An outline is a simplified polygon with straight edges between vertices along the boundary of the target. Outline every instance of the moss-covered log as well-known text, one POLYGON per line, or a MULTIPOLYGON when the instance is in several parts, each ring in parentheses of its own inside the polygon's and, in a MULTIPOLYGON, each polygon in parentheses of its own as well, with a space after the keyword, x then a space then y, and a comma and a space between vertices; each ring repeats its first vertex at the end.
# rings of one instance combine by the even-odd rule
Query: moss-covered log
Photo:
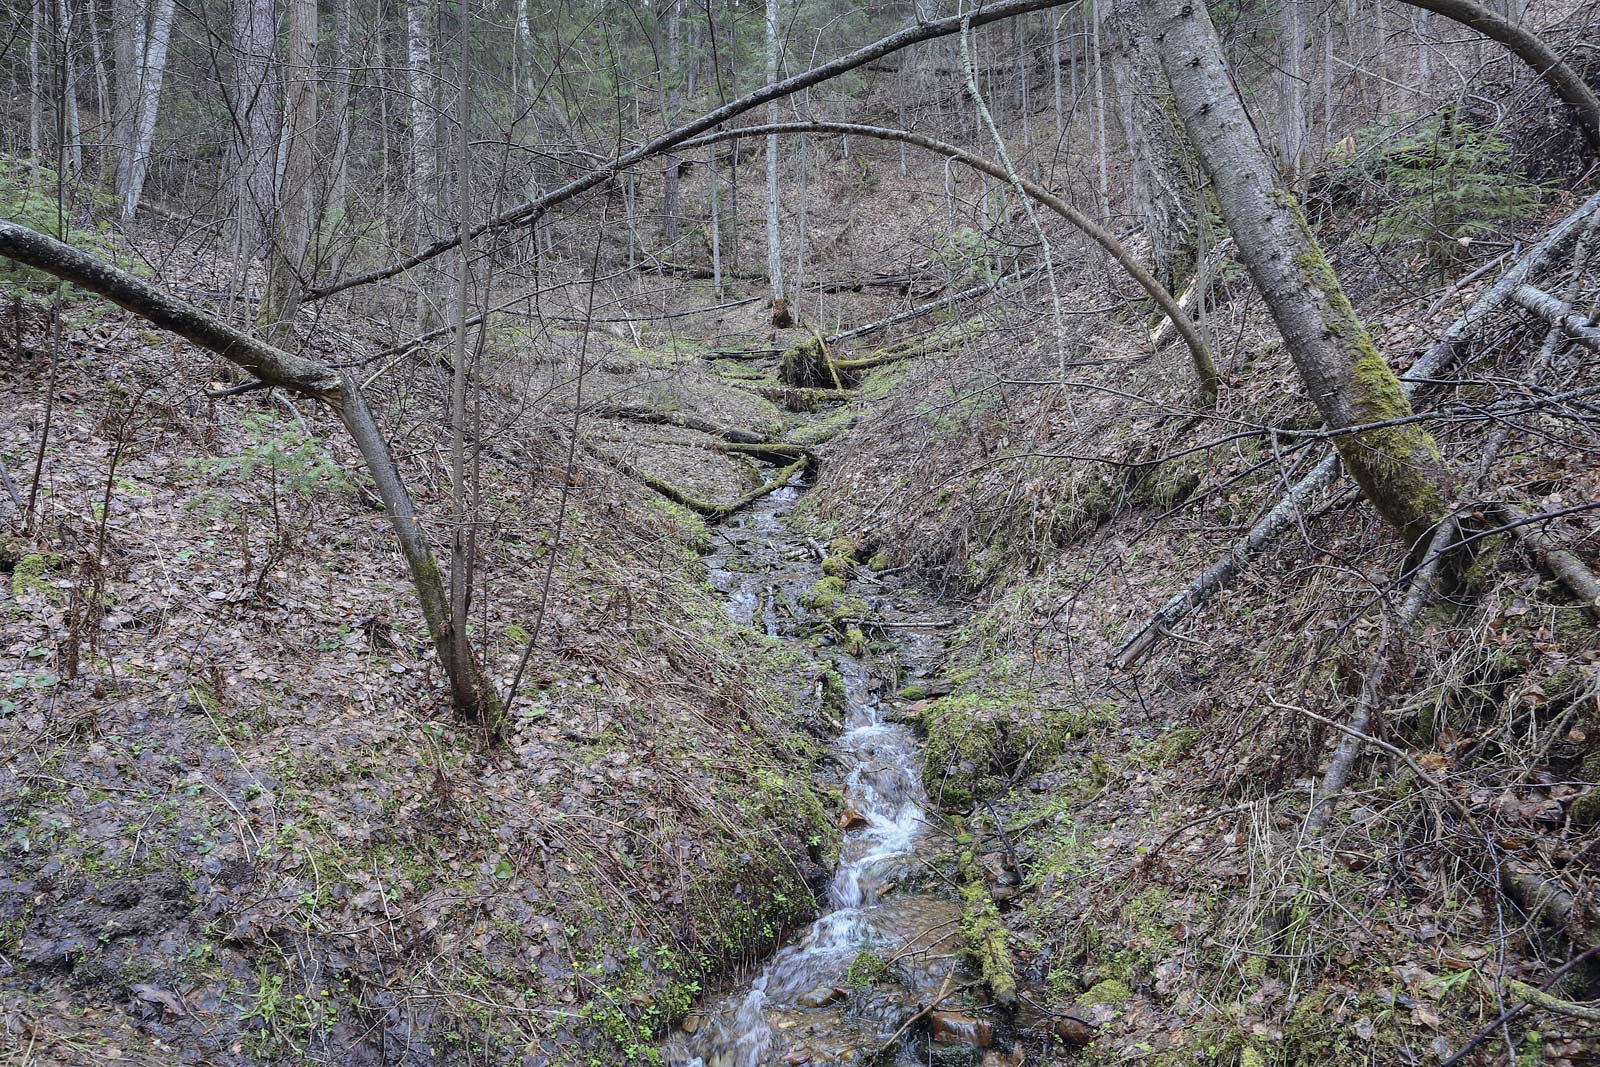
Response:
POLYGON ((958 838, 961 848, 958 858, 958 884, 963 908, 962 929, 966 954, 997 1005, 1009 1009, 1015 1007, 1018 993, 1014 967, 1007 939, 1007 931, 989 891, 979 859, 983 838, 982 822, 974 817, 966 831, 958 838))

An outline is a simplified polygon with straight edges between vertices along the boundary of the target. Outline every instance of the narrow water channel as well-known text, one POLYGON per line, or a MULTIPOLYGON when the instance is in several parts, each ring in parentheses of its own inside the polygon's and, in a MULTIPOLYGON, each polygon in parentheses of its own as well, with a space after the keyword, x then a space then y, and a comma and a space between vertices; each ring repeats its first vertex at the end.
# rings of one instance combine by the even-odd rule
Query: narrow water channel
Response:
MULTIPOLYGON (((883 635, 866 661, 833 646, 821 650, 844 680, 845 705, 841 731, 833 744, 845 825, 838 864, 819 919, 731 990, 712 999, 666 1044, 665 1060, 674 1067, 760 1067, 767 1064, 917 1062, 914 1046, 903 1039, 880 1060, 878 1055, 913 1014, 933 997, 957 963, 959 907, 946 896, 901 888, 919 869, 919 853, 932 833, 921 777, 921 749, 911 728, 888 719, 896 665, 913 680, 930 670, 939 648, 910 592, 875 585, 866 578, 851 588, 870 602, 883 625, 883 635)), ((812 622, 799 598, 821 575, 812 545, 782 521, 800 493, 787 487, 717 529, 718 546, 708 557, 712 585, 724 595, 733 620, 763 627, 771 635, 799 642, 812 622)))

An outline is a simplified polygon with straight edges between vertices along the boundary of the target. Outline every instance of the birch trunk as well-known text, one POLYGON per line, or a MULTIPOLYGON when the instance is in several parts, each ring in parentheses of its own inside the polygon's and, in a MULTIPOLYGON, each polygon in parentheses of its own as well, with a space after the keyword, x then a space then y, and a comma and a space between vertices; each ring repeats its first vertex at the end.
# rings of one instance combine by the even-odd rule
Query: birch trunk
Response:
POLYGON ((121 8, 123 16, 118 18, 120 34, 117 39, 119 78, 127 101, 118 100, 122 113, 121 135, 117 138, 122 151, 118 170, 117 193, 121 201, 121 218, 126 223, 135 217, 148 171, 149 157, 157 116, 174 12, 174 0, 156 0, 147 23, 145 6, 134 0, 114 4, 114 12, 121 8))
MULTIPOLYGON (((772 320, 774 326, 785 327, 792 323, 785 300, 779 211, 778 137, 770 134, 766 142, 766 229, 772 320)), ((766 74, 768 85, 776 81, 779 64, 779 35, 778 0, 766 0, 766 74)), ((767 123, 778 122, 778 104, 774 98, 766 104, 767 123)))
POLYGON ((296 348, 294 321, 304 290, 301 279, 315 208, 316 68, 317 0, 288 0, 288 49, 283 71, 285 99, 282 175, 267 280, 259 318, 270 344, 287 351, 296 348))
MULTIPOLYGON (((1184 120, 1240 254, 1276 322, 1309 395, 1331 430, 1410 416, 1412 406, 1344 294, 1297 202, 1272 166, 1233 87, 1219 41, 1203 3, 1192 0, 1145 0, 1146 28, 1155 43, 1184 120)), ((1335 443, 1342 460, 1375 508, 1411 544, 1426 543, 1444 510, 1445 472, 1433 438, 1416 423, 1341 435, 1335 443)))

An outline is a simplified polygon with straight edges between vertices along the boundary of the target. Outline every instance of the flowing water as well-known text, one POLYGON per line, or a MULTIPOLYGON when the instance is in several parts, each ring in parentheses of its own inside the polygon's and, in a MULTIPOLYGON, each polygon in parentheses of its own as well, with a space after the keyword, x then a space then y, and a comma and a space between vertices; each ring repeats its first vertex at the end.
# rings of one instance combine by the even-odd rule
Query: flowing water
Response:
MULTIPOLYGON (((842 729, 834 744, 846 822, 839 859, 820 917, 735 989, 711 1002, 669 1041, 664 1056, 675 1067, 747 1067, 783 1063, 866 1063, 929 1000, 955 966, 959 908, 947 897, 897 888, 919 870, 918 853, 930 833, 918 742, 909 727, 886 719, 892 699, 871 663, 837 650, 826 650, 844 682, 845 702, 842 729), (846 975, 864 949, 889 963, 887 980, 847 987, 846 975)), ((798 637, 810 622, 798 598, 821 575, 814 550, 781 521, 799 491, 784 488, 716 530, 720 545, 708 558, 713 586, 725 595, 730 617, 781 637, 798 637)), ((930 668, 938 648, 911 594, 860 581, 851 590, 866 597, 886 627, 874 659, 898 661, 913 679, 930 668)))

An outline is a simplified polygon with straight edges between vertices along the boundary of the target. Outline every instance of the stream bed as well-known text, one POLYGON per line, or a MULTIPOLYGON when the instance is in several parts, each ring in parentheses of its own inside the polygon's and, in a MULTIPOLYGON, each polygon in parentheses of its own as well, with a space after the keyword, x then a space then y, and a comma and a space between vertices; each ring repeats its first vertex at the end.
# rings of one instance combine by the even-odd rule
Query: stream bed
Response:
MULTIPOLYGON (((864 658, 831 644, 814 653, 837 669, 844 689, 841 729, 832 746, 842 797, 842 838, 838 863, 816 921, 723 993, 712 995, 668 1040, 662 1056, 671 1067, 759 1067, 770 1064, 927 1063, 926 1027, 905 1026, 953 980, 960 956, 960 908, 952 895, 901 887, 924 872, 920 856, 941 831, 929 820, 920 746, 912 728, 888 718, 899 671, 910 681, 926 676, 940 652, 940 641, 915 593, 862 575, 850 587, 871 605, 882 634, 864 658)), ((800 603, 803 593, 822 576, 815 548, 782 520, 801 492, 785 487, 712 531, 718 544, 706 559, 712 584, 724 596, 731 619, 763 628, 771 636, 799 643, 815 620, 800 603)), ((935 1016, 934 1038, 976 1061, 983 1024, 952 1012, 935 1016)))

